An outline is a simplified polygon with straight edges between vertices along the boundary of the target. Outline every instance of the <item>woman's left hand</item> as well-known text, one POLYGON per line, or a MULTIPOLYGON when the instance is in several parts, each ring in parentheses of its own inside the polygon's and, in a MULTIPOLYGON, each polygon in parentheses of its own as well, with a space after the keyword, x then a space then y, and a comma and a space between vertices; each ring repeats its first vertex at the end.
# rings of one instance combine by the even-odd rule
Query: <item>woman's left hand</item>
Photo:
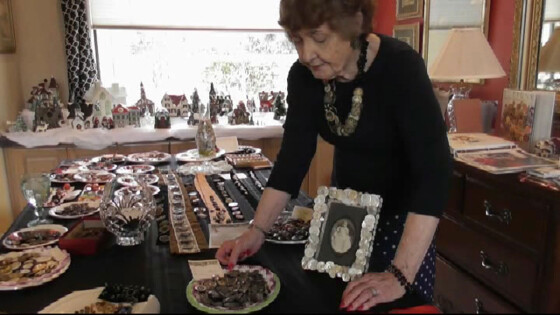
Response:
POLYGON ((363 311, 371 308, 378 304, 391 302, 400 298, 406 293, 405 288, 401 285, 393 274, 389 273, 367 273, 359 279, 350 282, 343 293, 340 308, 347 308, 348 311, 363 311))

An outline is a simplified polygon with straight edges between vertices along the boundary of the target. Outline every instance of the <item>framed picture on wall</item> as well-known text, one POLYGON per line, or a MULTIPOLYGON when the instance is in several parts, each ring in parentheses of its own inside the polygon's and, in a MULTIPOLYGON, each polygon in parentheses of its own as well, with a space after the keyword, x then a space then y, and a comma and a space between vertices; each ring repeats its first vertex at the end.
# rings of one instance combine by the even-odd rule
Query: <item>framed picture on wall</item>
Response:
POLYGON ((421 18, 423 15, 423 0, 397 0, 396 14, 397 20, 401 20, 413 18, 421 18))
POLYGON ((420 22, 411 24, 395 25, 393 31, 393 37, 394 37, 408 44, 415 50, 420 53, 420 22))
POLYGON ((15 35, 14 31, 12 14, 11 1, 9 0, 0 0, 0 53, 11 53, 15 52, 15 35))

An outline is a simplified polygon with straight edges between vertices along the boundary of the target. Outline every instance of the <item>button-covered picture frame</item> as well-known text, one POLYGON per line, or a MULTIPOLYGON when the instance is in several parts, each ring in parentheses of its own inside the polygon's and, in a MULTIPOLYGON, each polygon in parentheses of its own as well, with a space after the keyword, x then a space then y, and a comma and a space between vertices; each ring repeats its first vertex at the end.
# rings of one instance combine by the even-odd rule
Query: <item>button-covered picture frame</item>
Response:
POLYGON ((335 187, 320 186, 318 190, 318 194, 315 200, 313 217, 310 224, 309 237, 305 247, 304 256, 301 261, 303 269, 327 273, 332 278, 338 277, 347 282, 365 274, 369 267, 369 260, 372 250, 382 202, 381 196, 373 194, 361 193, 351 189, 339 189, 335 187))

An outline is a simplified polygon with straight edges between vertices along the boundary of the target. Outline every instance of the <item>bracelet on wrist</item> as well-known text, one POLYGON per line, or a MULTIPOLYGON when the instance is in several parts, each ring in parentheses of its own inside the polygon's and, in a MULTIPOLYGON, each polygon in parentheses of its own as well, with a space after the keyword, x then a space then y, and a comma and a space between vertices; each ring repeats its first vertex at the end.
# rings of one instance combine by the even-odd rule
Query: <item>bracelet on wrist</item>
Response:
POLYGON ((406 278, 399 268, 397 268, 394 264, 390 264, 386 271, 394 275, 402 287, 404 287, 407 293, 410 293, 414 291, 412 285, 406 278))
POLYGON ((257 225, 253 222, 252 221, 249 225, 251 229, 255 229, 259 231, 266 237, 267 232, 264 229, 257 225))

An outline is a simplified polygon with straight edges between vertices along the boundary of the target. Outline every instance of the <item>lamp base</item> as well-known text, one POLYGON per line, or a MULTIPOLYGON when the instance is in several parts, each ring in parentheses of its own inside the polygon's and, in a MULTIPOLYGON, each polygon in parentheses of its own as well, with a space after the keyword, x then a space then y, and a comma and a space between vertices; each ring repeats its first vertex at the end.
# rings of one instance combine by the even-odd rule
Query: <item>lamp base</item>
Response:
POLYGON ((447 107, 448 129, 448 133, 457 133, 457 127, 456 118, 455 114, 454 101, 458 99, 465 99, 469 98, 469 94, 472 88, 467 84, 465 84, 461 79, 461 83, 457 85, 453 85, 450 87, 452 96, 448 103, 447 107))

